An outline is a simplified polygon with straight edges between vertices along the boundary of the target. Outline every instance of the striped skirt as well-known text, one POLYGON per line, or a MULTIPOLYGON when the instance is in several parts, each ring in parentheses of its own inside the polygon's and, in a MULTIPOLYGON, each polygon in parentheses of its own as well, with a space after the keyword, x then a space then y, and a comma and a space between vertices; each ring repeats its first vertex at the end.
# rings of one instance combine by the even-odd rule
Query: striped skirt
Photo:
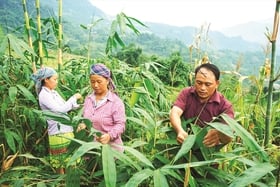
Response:
POLYGON ((67 164, 67 163, 70 159, 71 155, 68 152, 68 147, 71 142, 71 140, 67 138, 74 138, 74 135, 71 131, 70 133, 66 133, 54 135, 50 135, 49 138, 49 143, 50 163, 53 168, 65 168, 67 164), (68 137, 66 138, 63 137, 68 137))

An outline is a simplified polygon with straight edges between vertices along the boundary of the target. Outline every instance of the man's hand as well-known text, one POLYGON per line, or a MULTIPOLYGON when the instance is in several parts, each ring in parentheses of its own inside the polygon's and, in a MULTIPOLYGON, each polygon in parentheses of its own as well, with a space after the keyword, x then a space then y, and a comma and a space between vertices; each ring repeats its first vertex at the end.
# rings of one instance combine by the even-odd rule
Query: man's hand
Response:
POLYGON ((188 135, 188 133, 183 130, 181 131, 179 131, 177 135, 177 142, 181 144, 182 144, 187 137, 188 135))
POLYGON ((203 142, 206 147, 213 147, 219 144, 220 142, 220 135, 219 137, 220 132, 218 130, 214 129, 210 129, 204 138, 203 142))

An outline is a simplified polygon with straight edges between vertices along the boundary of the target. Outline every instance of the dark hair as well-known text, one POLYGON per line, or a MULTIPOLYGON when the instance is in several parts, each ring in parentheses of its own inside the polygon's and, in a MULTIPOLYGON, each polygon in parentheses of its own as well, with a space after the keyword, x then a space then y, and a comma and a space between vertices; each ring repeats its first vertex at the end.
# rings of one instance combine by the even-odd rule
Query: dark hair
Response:
POLYGON ((219 80, 220 76, 220 71, 217 66, 213 65, 215 64, 206 63, 204 64, 202 64, 195 69, 195 76, 196 76, 200 69, 203 68, 204 68, 212 72, 213 72, 214 76, 215 76, 216 80, 219 80))
POLYGON ((45 86, 45 79, 49 79, 53 76, 50 76, 46 78, 41 80, 41 85, 44 86, 45 86))

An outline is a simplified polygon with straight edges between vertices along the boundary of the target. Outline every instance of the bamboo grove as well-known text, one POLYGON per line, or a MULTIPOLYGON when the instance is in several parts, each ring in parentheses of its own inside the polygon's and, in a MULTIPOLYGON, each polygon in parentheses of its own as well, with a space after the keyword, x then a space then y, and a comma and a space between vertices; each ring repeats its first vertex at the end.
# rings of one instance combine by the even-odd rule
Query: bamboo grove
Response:
MULTIPOLYGON (((190 123, 193 132, 181 146, 176 141, 176 135, 170 124, 168 116, 170 107, 180 89, 186 85, 192 85, 194 67, 203 59, 207 58, 206 51, 190 48, 191 59, 186 63, 178 53, 173 53, 167 58, 143 55, 132 62, 129 57, 139 53, 125 45, 123 38, 128 31, 137 35, 141 34, 139 27, 147 27, 142 22, 123 13, 119 13, 108 28, 109 33, 102 57, 91 58, 92 35, 99 34, 92 31, 103 19, 94 20, 87 26, 80 26, 88 32, 87 55, 83 56, 71 54, 71 58, 65 58, 65 54, 63 42, 63 0, 58 0, 58 17, 41 18, 40 0, 34 0, 35 10, 28 10, 26 0, 22 0, 24 23, 23 34, 7 33, 0 37, 0 73, 1 112, 0 117, 0 159, 1 164, 0 181, 0 186, 100 186, 113 187, 122 186, 127 187, 140 186, 169 187, 228 186, 233 187, 252 186, 280 186, 280 132, 279 95, 273 91, 273 85, 280 77, 279 71, 276 71, 276 49, 279 15, 279 0, 276 1, 274 27, 272 32, 266 34, 271 46, 270 57, 260 69, 259 76, 247 75, 242 75, 237 71, 223 70, 219 90, 233 103, 236 114, 236 119, 229 118, 225 115, 220 116, 229 124, 227 128, 222 128, 215 122, 208 123, 208 127, 202 129, 190 123), (91 90, 88 79, 89 75, 88 69, 90 65, 99 62, 103 63, 112 69, 118 93, 125 103, 127 119, 126 130, 123 137, 125 153, 121 153, 114 150, 109 146, 92 141, 92 136, 96 133, 89 120, 82 117, 82 108, 65 116, 44 112, 39 109, 34 83, 30 80, 30 75, 42 66, 52 66, 58 70, 60 79, 58 90, 65 98, 79 91, 85 97, 91 90), (58 176, 48 162, 48 144, 46 126, 47 117, 76 127, 82 120, 88 127, 89 131, 76 132, 71 144, 72 156, 68 163, 67 174, 58 176), (214 149, 206 149, 202 143, 202 138, 208 128, 214 128, 232 137, 233 141, 218 151, 214 149), (193 148, 198 148, 202 151, 205 161, 198 161, 192 154, 193 148), (205 177, 197 178, 192 175, 191 170, 203 176, 212 175, 211 179, 205 177), (267 93, 263 90, 265 79, 269 81, 267 93), (31 11, 36 11, 36 18, 29 16, 31 11), (219 162, 219 168, 215 169, 211 165, 219 162), (123 49, 131 49, 126 54, 123 49)), ((194 40, 201 40, 198 36, 194 40)), ((206 41, 193 41, 197 43, 206 41)))

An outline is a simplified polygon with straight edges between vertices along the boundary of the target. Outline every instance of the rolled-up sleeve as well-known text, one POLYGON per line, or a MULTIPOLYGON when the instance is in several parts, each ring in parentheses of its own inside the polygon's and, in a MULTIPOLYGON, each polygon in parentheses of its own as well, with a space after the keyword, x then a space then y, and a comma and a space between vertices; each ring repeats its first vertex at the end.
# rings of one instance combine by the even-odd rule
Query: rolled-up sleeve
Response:
POLYGON ((39 97, 39 101, 40 107, 44 110, 50 110, 54 112, 57 112, 66 113, 73 109, 74 108, 78 107, 77 100, 75 96, 70 97, 66 102, 58 93, 54 92, 47 91, 44 89, 41 90, 39 97))
POLYGON ((125 116, 125 108, 123 102, 120 100, 116 100, 114 104, 113 103, 112 112, 113 126, 108 133, 109 133, 110 136, 112 140, 114 140, 121 136, 121 135, 125 130, 126 117, 125 116))

